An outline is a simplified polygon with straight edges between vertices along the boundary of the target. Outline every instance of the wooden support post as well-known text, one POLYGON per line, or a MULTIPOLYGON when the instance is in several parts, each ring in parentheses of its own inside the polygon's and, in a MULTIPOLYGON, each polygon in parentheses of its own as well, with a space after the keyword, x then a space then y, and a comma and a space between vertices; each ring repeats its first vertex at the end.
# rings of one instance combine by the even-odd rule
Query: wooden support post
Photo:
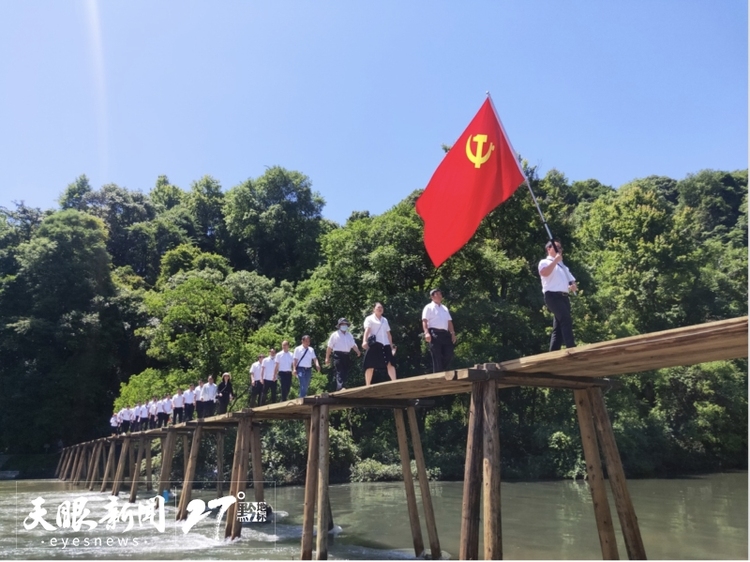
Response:
POLYGON ((199 423, 194 431, 187 468, 184 475, 183 489, 179 499, 179 503, 176 516, 176 521, 182 521, 187 519, 187 507, 191 499, 192 491, 197 464, 200 445, 200 441, 202 434, 202 424, 199 423))
POLYGON ((56 467, 54 475, 55 478, 59 477, 60 473, 63 463, 63 461, 66 455, 65 454, 65 450, 64 450, 60 452, 60 458, 56 467))
POLYGON ((460 533, 459 560, 477 560, 479 555, 479 531, 483 444, 483 401, 484 387, 482 382, 473 382, 472 387, 469 416, 466 456, 463 489, 462 512, 460 533))
POLYGON ((128 433, 123 439, 122 447, 115 477, 113 481, 113 485, 111 495, 117 496, 123 481, 125 472, 125 468, 129 461, 130 443, 131 439, 128 433))
POLYGON ((65 480, 69 471, 70 465, 72 461, 73 455, 73 450, 75 449, 68 447, 65 451, 65 460, 59 476, 60 480, 65 480))
POLYGON ((607 469, 608 477, 620 523, 629 559, 634 560, 646 560, 646 555, 635 511, 630 497, 622 464, 611 423, 606 408, 601 388, 591 388, 587 391, 591 401, 594 420, 607 469))
POLYGON ((217 464, 217 481, 216 485, 217 493, 217 499, 223 496, 223 467, 224 445, 224 432, 220 430, 216 435, 217 464))
POLYGON ((80 445, 76 445, 72 455, 71 463, 66 480, 73 482, 80 457, 81 449, 80 445))
POLYGON ((104 447, 104 441, 98 441, 95 446, 94 453, 93 464, 90 475, 89 479, 89 483, 88 490, 91 491, 94 489, 95 479, 99 476, 101 457, 101 453, 104 447))
POLYGON ((107 453, 105 453, 106 445, 108 441, 104 440, 100 449, 100 467, 97 476, 100 480, 103 476, 107 458, 107 453))
POLYGON ((133 468, 133 473, 131 481, 131 487, 129 499, 129 503, 135 503, 137 496, 137 492, 140 475, 140 468, 144 456, 146 444, 146 439, 143 437, 139 437, 138 442, 138 451, 135 464, 133 468))
POLYGON ((153 491, 152 472, 152 439, 147 437, 146 441, 145 460, 145 466, 146 491, 153 491))
MULTIPOLYGON (((128 457, 127 471, 127 475, 133 478, 133 469, 135 462, 134 454, 135 452, 135 446, 129 448, 128 457)), ((128 435, 132 438, 132 434, 128 435)))
POLYGON ((592 414, 591 404, 587 390, 573 390, 581 434, 582 443, 587 469, 587 480, 591 491, 603 560, 619 559, 615 535, 603 477, 599 449, 592 414))
POLYGON ((117 441, 113 440, 110 443, 107 459, 104 470, 104 474, 102 478, 102 484, 99 492, 105 492, 108 483, 108 479, 114 470, 117 441))
POLYGON ((423 507, 430 545, 432 560, 439 560, 442 554, 438 537, 433 505, 432 503, 424 456, 414 407, 407 407, 407 413, 412 443, 419 481, 423 507))
MULTIPOLYGON (((249 456, 251 444, 251 436, 252 418, 247 418, 238 428, 242 433, 237 476, 236 477, 236 489, 235 496, 239 495, 240 492, 245 493, 247 485, 247 477, 249 465, 249 456)), ((236 516, 236 503, 235 506, 235 515, 232 520, 231 539, 239 538, 241 535, 241 523, 236 516)))
POLYGON ((317 488, 319 453, 319 426, 320 406, 313 406, 308 428, 308 457, 307 461, 303 513, 303 524, 300 560, 312 560, 312 555, 313 534, 315 503, 317 488))
POLYGON ((188 436, 185 434, 182 435, 183 463, 183 475, 187 474, 189 458, 191 451, 188 447, 188 436))
MULTIPOLYGON (((243 418, 238 424, 234 450, 232 467, 230 475, 230 480, 229 495, 236 497, 238 492, 239 476, 241 468, 241 452, 243 445, 243 441, 245 433, 244 429, 245 425, 251 422, 251 418, 243 418)), ((236 503, 227 508, 227 519, 225 529, 225 538, 229 537, 233 537, 235 523, 236 519, 237 506, 236 503)))
POLYGON ((415 493, 413 480, 410 467, 410 458, 403 414, 403 410, 399 409, 393 409, 394 415, 404 482, 407 504, 409 518, 413 540, 413 544, 416 556, 421 557, 424 553, 424 546, 415 493))
POLYGON ((163 491, 169 489, 170 485, 170 479, 175 449, 177 435, 173 428, 169 428, 166 438, 164 440, 164 445, 162 451, 161 468, 160 472, 159 485, 157 491, 157 495, 162 495, 163 491))
POLYGON ((76 468, 76 472, 73 481, 74 484, 79 484, 81 479, 87 455, 87 445, 81 445, 80 449, 79 460, 78 464, 76 468))
POLYGON ((261 443, 260 428, 258 424, 254 423, 251 427, 251 443, 252 465, 253 481, 254 497, 256 502, 260 502, 264 501, 264 492, 263 477, 262 458, 261 443))
POLYGON ((503 558, 502 545, 501 504, 500 446, 498 420, 498 412, 497 389, 495 380, 485 382, 483 406, 483 505, 484 539, 484 560, 499 560, 503 558))
POLYGON ((319 417, 318 462, 317 518, 317 542, 316 547, 318 560, 328 560, 328 519, 330 506, 329 499, 329 428, 328 405, 321 405, 319 417))

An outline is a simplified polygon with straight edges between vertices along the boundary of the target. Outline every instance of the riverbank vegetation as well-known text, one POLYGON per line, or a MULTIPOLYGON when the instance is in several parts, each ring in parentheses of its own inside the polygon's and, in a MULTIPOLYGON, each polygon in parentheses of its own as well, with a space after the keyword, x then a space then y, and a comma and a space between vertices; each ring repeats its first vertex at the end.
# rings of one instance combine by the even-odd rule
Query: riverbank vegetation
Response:
MULTIPOLYGON (((230 370, 237 394, 232 410, 247 405, 248 367, 259 352, 309 333, 320 357, 338 317, 349 317, 356 337, 375 300, 383 302, 396 345, 399 378, 428 373, 431 359, 421 335, 420 314, 432 287, 441 287, 459 335, 454 368, 545 352, 552 320, 544 307, 536 265, 544 253, 545 235, 530 197, 524 187, 486 218, 471 241, 437 271, 431 264, 422 245, 422 222, 413 210, 418 190, 380 216, 357 210, 342 226, 323 218, 324 201, 304 174, 277 167, 224 191, 216 179, 206 176, 182 190, 162 175, 148 194, 111 184, 94 189, 83 175, 63 190, 58 209, 45 211, 20 204, 0 211, 0 380, 4 396, 0 417, 0 452, 29 454, 106 435, 112 409, 163 394, 202 378, 230 370)), ((614 189, 595 180, 571 182, 556 169, 541 177, 526 169, 552 230, 565 244, 567 264, 579 279, 579 294, 572 299, 578 345, 748 314, 747 171, 700 171, 680 180, 653 175, 614 189)), ((605 395, 626 472, 631 477, 662 476, 686 472, 747 467, 747 360, 736 360, 625 376, 605 395)), ((570 391, 511 387, 499 391, 503 473, 508 478, 571 478, 585 474, 573 401, 570 391)), ((331 480, 382 480, 397 476, 398 451, 391 411, 356 410, 331 413, 331 480)), ((418 411, 426 458, 433 478, 462 479, 469 396, 435 398, 436 406, 418 411)), ((304 475, 306 446, 301 422, 268 423, 263 429, 265 478, 282 483, 300 482, 304 475)), ((330 370, 313 376, 311 394, 333 389, 330 370)), ((214 446, 205 443, 205 470, 209 472, 214 446)), ((362 371, 356 371, 349 386, 364 384, 362 371)))

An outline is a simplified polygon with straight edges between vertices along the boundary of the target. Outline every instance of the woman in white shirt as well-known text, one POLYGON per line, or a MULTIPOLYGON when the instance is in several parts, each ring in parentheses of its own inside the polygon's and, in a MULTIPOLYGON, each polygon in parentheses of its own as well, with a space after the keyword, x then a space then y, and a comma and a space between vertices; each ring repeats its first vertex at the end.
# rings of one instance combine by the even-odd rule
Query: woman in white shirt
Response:
POLYGON ((363 341, 362 346, 366 351, 363 364, 365 371, 365 382, 367 387, 371 384, 373 373, 375 368, 381 369, 386 368, 391 380, 396 380, 396 372, 393 354, 396 348, 393 344, 390 328, 388 321, 383 315, 384 307, 378 301, 373 308, 373 313, 365 318, 363 341))

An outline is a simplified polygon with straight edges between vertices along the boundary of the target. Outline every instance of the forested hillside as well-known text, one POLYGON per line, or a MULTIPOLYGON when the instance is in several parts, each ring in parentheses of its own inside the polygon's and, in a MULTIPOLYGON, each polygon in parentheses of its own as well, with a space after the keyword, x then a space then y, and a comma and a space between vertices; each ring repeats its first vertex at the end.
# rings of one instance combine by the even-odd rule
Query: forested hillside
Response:
MULTIPOLYGON (((107 434, 111 410, 229 370, 239 395, 231 409, 242 409, 247 401, 248 367, 259 352, 309 333, 320 357, 338 317, 349 317, 356 337, 375 300, 383 303, 397 348, 398 378, 428 373, 429 353, 421 337, 420 315, 431 287, 441 287, 459 336, 454 368, 545 352, 552 321, 544 306, 536 264, 544 254, 545 234, 529 193, 524 187, 486 218, 469 244, 436 271, 424 251, 421 221, 413 208, 419 189, 380 216, 357 210, 342 226, 323 218, 324 201, 304 174, 275 167, 259 177, 225 190, 215 178, 205 177, 183 190, 161 175, 148 193, 108 184, 95 190, 83 175, 61 192, 58 209, 45 211, 20 205, 0 211, 0 376, 4 396, 0 410, 0 452, 35 453, 60 439, 67 445, 107 434)), ((543 178, 526 169, 553 232, 565 243, 566 263, 579 279, 579 294, 572 298, 575 330, 581 344, 748 314, 747 171, 701 171, 680 180, 655 176, 636 180, 615 190, 594 180, 571 183, 556 169, 543 178)), ((747 467, 747 360, 705 364, 622 377, 622 385, 606 394, 625 468, 630 476, 665 475, 682 471, 747 467)), ((574 477, 585 473, 571 392, 517 388, 500 390, 503 475, 520 478, 574 477)), ((387 478, 398 456, 391 411, 358 410, 332 413, 332 479, 387 478)), ((463 476, 468 396, 437 398, 437 407, 419 411, 427 462, 435 476, 451 479, 463 476)), ((267 478, 291 483, 302 475, 306 450, 301 422, 272 423, 263 432, 267 478)), ((329 370, 314 375, 310 393, 334 389, 329 370)), ((364 384, 360 370, 348 386, 364 384)))

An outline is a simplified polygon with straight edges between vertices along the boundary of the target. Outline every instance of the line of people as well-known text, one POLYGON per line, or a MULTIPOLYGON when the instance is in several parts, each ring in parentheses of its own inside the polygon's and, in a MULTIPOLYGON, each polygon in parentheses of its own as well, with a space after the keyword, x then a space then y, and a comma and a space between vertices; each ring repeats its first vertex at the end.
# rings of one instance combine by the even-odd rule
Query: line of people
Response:
POLYGON ((226 413, 229 403, 234 398, 230 373, 223 373, 222 382, 216 385, 211 375, 206 382, 199 380, 197 385, 190 384, 188 390, 178 389, 174 395, 167 393, 161 399, 155 394, 149 402, 141 402, 129 407, 124 407, 118 411, 113 413, 110 419, 111 432, 117 434, 159 428, 191 420, 195 417, 200 418, 206 418, 217 414, 226 413))

